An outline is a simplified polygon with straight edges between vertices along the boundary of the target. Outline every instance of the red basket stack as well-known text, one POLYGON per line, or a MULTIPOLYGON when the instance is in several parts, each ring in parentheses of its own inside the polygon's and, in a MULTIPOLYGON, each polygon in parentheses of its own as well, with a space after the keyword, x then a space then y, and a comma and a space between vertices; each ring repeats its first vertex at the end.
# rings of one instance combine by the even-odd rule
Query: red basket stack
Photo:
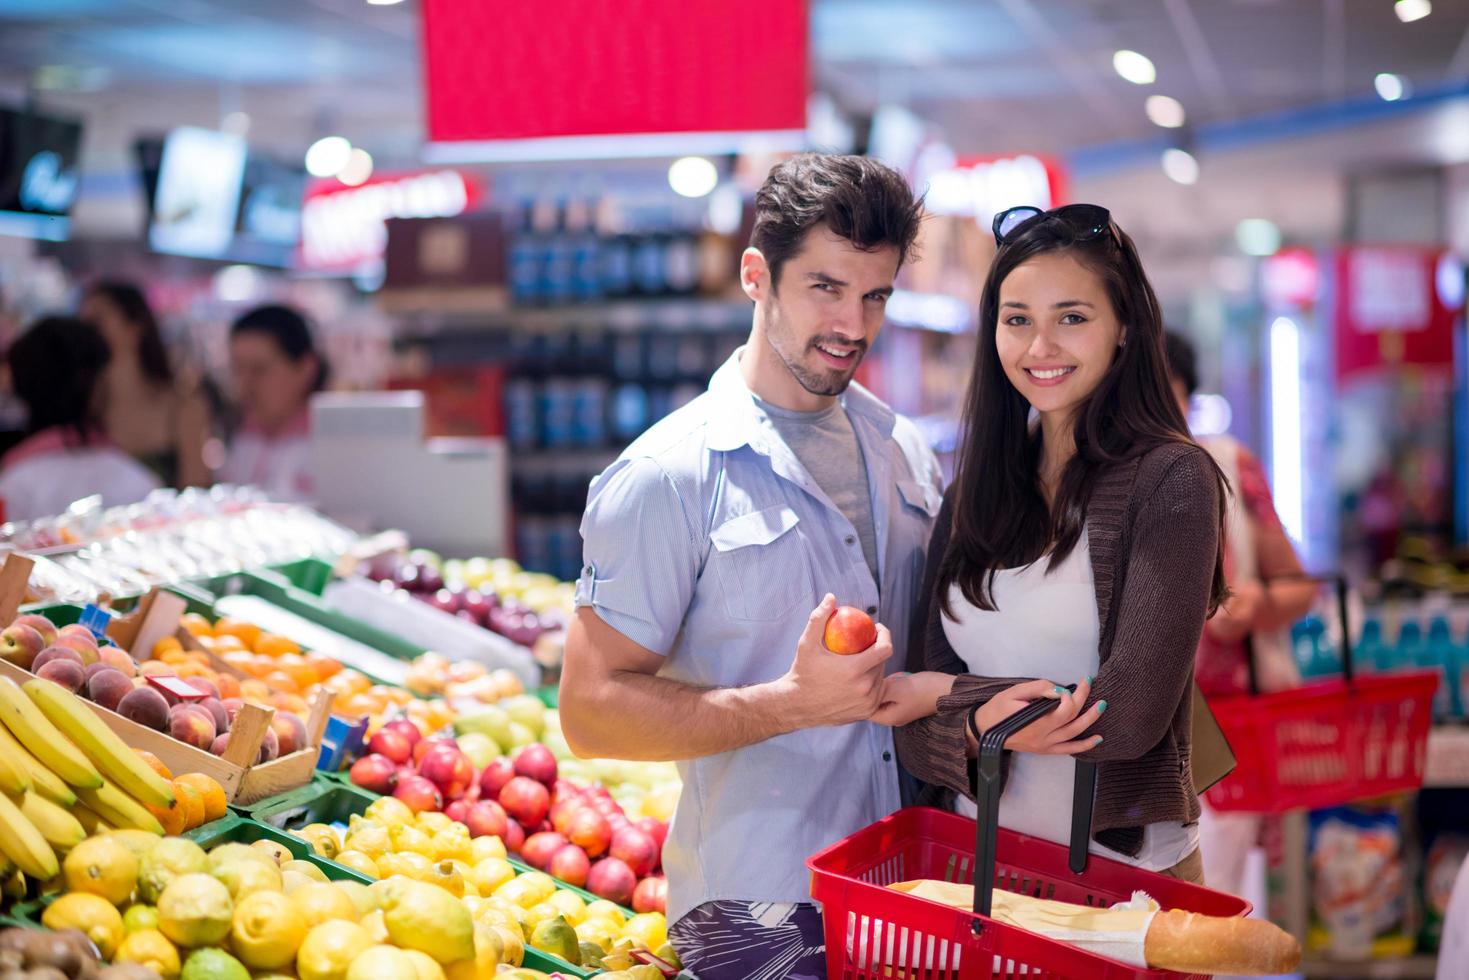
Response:
MULTIPOLYGON (((920 878, 972 885, 975 865, 975 822, 962 816, 928 808, 908 808, 883 819, 810 858, 813 898, 823 905, 829 980, 973 980, 1023 977, 1027 980, 1182 980, 1186 975, 1170 971, 1141 969, 960 909, 890 890, 886 885, 920 878), (978 917, 982 927, 977 936, 971 926, 978 917)), ((1144 890, 1164 908, 1179 908, 1214 916, 1238 916, 1248 914, 1251 904, 1239 898, 1092 855, 1082 876, 1070 871, 1067 846, 999 829, 994 888, 1016 893, 1102 908, 1131 899, 1134 890, 1144 890)))

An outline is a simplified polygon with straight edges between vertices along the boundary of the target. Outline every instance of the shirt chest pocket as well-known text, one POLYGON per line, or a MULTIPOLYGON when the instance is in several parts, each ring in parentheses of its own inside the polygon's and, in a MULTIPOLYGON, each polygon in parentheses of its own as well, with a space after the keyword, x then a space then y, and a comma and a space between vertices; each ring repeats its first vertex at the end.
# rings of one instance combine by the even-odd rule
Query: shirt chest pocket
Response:
POLYGON ((768 622, 781 621, 796 611, 810 613, 812 580, 809 561, 799 528, 800 517, 788 506, 775 506, 727 520, 712 531, 710 557, 727 614, 734 619, 768 622))

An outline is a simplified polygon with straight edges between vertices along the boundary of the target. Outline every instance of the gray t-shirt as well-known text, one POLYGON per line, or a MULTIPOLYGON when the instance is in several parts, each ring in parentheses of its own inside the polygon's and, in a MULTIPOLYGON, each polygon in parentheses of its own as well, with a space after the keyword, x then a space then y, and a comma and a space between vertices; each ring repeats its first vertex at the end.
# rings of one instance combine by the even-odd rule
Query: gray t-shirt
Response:
POLYGON ((852 524, 859 538, 864 558, 875 581, 879 581, 876 539, 866 465, 850 420, 843 406, 839 402, 817 412, 796 412, 775 407, 757 398, 760 407, 769 418, 774 429, 830 499, 852 524))

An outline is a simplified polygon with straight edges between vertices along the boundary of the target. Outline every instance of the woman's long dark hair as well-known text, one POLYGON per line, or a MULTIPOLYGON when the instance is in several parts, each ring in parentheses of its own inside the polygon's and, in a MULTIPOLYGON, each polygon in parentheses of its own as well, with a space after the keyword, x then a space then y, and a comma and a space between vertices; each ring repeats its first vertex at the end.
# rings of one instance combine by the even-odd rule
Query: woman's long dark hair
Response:
MULTIPOLYGON (((1050 550, 1050 568, 1064 560, 1078 543, 1095 480, 1106 467, 1141 455, 1160 445, 1191 441, 1187 425, 1169 387, 1160 308, 1131 239, 1112 223, 1110 232, 1082 241, 1061 221, 1039 219, 1022 228, 997 251, 984 286, 979 314, 977 355, 966 397, 954 486, 955 502, 949 547, 940 566, 937 588, 944 612, 952 614, 948 599, 951 584, 958 583, 965 600, 981 609, 994 610, 992 579, 998 570, 1028 565, 1050 550), (1037 255, 1060 252, 1073 256, 1101 278, 1121 328, 1122 345, 1094 391, 1076 411, 1074 425, 1075 454, 1063 468, 1052 505, 1048 505, 1040 480, 1041 435, 1030 426, 1030 404, 1008 379, 996 348, 1000 287, 1011 272, 1037 255)), ((1216 554, 1210 613, 1227 593, 1221 554, 1216 554)), ((1215 466, 1220 485, 1220 521, 1223 526, 1226 482, 1215 466)))
POLYGON ((61 428, 67 441, 82 446, 102 431, 96 412, 96 392, 111 355, 108 345, 94 326, 77 318, 56 316, 41 319, 16 340, 6 355, 16 395, 28 408, 27 434, 32 435, 50 428, 61 428))
POLYGON ((174 374, 156 317, 141 290, 131 283, 116 281, 103 281, 95 284, 87 291, 88 295, 104 297, 138 332, 138 355, 141 369, 145 377, 160 385, 172 385, 174 374))

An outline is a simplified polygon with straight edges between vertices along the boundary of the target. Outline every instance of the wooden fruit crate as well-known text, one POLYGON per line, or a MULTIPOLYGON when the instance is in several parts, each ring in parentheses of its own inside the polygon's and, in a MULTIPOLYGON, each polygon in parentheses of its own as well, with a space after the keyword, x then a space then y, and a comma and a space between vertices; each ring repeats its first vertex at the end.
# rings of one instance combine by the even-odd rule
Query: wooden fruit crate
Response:
MULTIPOLYGON (((176 775, 192 772, 204 773, 219 782, 229 803, 250 803, 307 783, 313 776, 333 698, 332 692, 322 690, 314 697, 306 724, 307 744, 301 750, 265 763, 255 763, 275 710, 246 702, 230 727, 230 743, 224 755, 218 756, 131 720, 83 698, 82 702, 130 746, 153 753, 176 775)), ((144 642, 149 650, 157 640, 173 631, 183 608, 183 600, 169 593, 154 591, 143 598, 133 614, 112 620, 107 634, 125 650, 144 642)), ((30 567, 30 559, 11 553, 0 568, 0 619, 9 624, 19 603, 7 586, 19 581, 23 589, 26 578, 17 569, 30 567)), ((10 662, 0 659, 0 675, 22 685, 36 676, 10 662)))

